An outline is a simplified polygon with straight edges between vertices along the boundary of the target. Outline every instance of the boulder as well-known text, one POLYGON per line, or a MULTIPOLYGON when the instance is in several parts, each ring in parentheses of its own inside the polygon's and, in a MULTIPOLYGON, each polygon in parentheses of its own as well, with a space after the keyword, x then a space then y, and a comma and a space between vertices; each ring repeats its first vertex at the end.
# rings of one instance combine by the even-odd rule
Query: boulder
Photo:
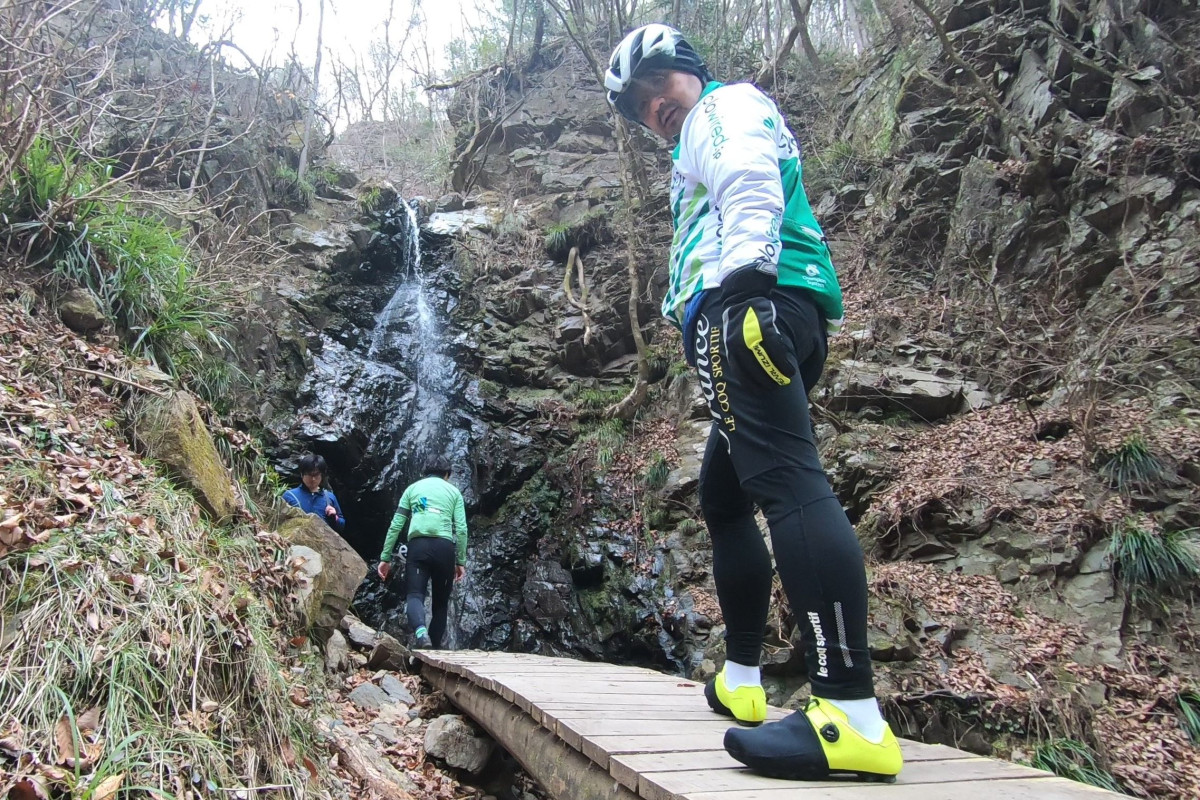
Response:
POLYGON ((69 290, 59 303, 58 308, 60 318, 67 327, 78 333, 86 333, 97 330, 104 326, 108 320, 99 302, 90 291, 80 288, 69 290))
POLYGON ((139 405, 132 421, 134 443, 143 454, 163 464, 169 473, 196 496, 197 501, 210 518, 220 522, 230 519, 237 509, 230 475, 218 454, 210 432, 201 417, 195 398, 187 392, 175 391, 165 398, 152 398, 139 405))
POLYGON ((388 704, 394 702, 383 689, 372 683, 367 682, 359 685, 349 693, 348 699, 357 706, 365 710, 377 710, 388 704))
POLYGON ((365 666, 373 670, 385 669, 392 670, 406 670, 411 654, 399 641, 387 633, 379 632, 376 636, 376 642, 371 651, 365 666))
POLYGON ((908 366, 887 366, 852 360, 845 360, 832 391, 831 407, 837 410, 855 411, 867 405, 877 405, 906 412, 923 421, 936 421, 961 410, 966 402, 968 394, 982 394, 976 385, 955 374, 943 374, 946 370, 930 371, 908 366))
MULTIPOLYGON (((318 642, 324 643, 341 622, 352 602, 356 591, 368 570, 366 562, 334 531, 322 519, 292 510, 292 515, 280 525, 278 532, 283 539, 291 544, 304 546, 319 554, 322 562, 318 572, 310 577, 311 585, 302 605, 304 616, 318 642)), ((305 569, 312 566, 306 561, 305 569)))
POLYGON ((488 761, 494 747, 494 742, 487 737, 477 735, 470 725, 460 715, 443 715, 432 721, 426 731, 424 741, 425 750, 428 754, 445 761, 449 766, 465 770, 473 774, 479 774, 488 761))
POLYGON ((374 629, 352 616, 346 616, 342 622, 341 629, 345 631, 350 642, 359 648, 368 649, 375 646, 377 634, 374 629))
POLYGON ((349 651, 349 646, 343 634, 338 630, 333 630, 326 642, 324 656, 326 669, 330 672, 336 672, 342 669, 347 662, 349 651))
POLYGON ((414 697, 405 685, 397 678, 393 675, 384 675, 380 682, 380 686, 392 699, 410 706, 415 705, 416 701, 414 697))
POLYGON ((499 218, 499 212, 485 207, 475 209, 441 212, 436 210, 422 226, 422 231, 431 234, 439 236, 451 236, 461 233, 476 231, 489 234, 499 218))

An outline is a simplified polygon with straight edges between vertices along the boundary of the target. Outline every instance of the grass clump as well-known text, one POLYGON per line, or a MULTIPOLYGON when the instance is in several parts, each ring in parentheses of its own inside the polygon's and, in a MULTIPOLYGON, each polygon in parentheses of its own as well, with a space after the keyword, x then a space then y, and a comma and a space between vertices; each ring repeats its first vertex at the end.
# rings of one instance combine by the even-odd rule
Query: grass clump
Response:
POLYGON ((585 388, 581 389, 573 399, 580 408, 591 410, 598 410, 607 408, 622 399, 627 391, 618 387, 613 389, 585 388))
POLYGON ((1118 793, 1123 793, 1121 786, 1113 776, 1099 765, 1095 753, 1085 744, 1077 740, 1064 738, 1050 740, 1038 746, 1035 750, 1031 763, 1033 767, 1051 772, 1061 777, 1118 793))
POLYGON ((1178 698, 1182 726, 1187 733, 1191 742, 1200 746, 1200 694, 1195 691, 1181 692, 1178 698))
POLYGON ((1117 578, 1135 600, 1145 599, 1155 594, 1170 594, 1194 586, 1200 575, 1200 563, 1192 531, 1165 531, 1150 523, 1127 517, 1113 532, 1109 545, 1109 552, 1117 578))
POLYGON ((628 435, 627 423, 623 420, 617 419, 609 419, 603 421, 583 437, 583 444, 594 446, 594 457, 596 466, 601 472, 605 472, 612 466, 625 443, 628 435))
POLYGON ((670 473, 670 466, 665 456, 660 452, 656 451, 651 455, 643 477, 643 482, 646 488, 651 491, 656 491, 663 488, 666 484, 670 473))
POLYGON ((274 175, 275 181, 275 188, 283 201, 296 210, 305 210, 310 208, 316 195, 316 187, 308 174, 301 178, 297 170, 285 164, 277 164, 274 175))
MULTIPOLYGON (((0 669, 0 707, 23 733, 20 746, 43 756, 43 764, 74 760, 76 769, 59 771, 57 790, 79 797, 120 773, 125 790, 138 787, 171 797, 183 786, 207 787, 210 792, 241 786, 274 784, 302 794, 307 775, 295 756, 315 746, 289 695, 295 696, 275 647, 275 604, 286 608, 283 581, 267 579, 275 572, 249 528, 222 531, 196 521, 194 502, 160 479, 147 476, 119 488, 97 473, 90 516, 64 515, 64 525, 32 549, 0 556, 0 618, 20 621, 0 669), (245 583, 246 576, 259 576, 254 586, 245 583)), ((309 664, 302 680, 321 682, 319 668, 309 664)), ((45 498, 60 503, 52 486, 45 498)), ((25 482, 35 494, 44 489, 25 482)))
POLYGON ((582 252, 609 239, 611 235, 608 226, 609 211, 603 206, 596 206, 570 221, 561 221, 548 226, 545 230, 542 243, 544 250, 548 256, 557 260, 566 260, 572 247, 577 247, 582 252))
POLYGON ((1161 483, 1167 475, 1166 467, 1159 458, 1152 453, 1146 440, 1141 435, 1132 435, 1112 451, 1102 452, 1098 460, 1098 471, 1113 487, 1121 491, 1128 492, 1145 489, 1161 483))
POLYGON ((552 253, 567 252, 569 248, 571 224, 561 222, 550 226, 546 231, 544 238, 544 246, 546 251, 552 253))

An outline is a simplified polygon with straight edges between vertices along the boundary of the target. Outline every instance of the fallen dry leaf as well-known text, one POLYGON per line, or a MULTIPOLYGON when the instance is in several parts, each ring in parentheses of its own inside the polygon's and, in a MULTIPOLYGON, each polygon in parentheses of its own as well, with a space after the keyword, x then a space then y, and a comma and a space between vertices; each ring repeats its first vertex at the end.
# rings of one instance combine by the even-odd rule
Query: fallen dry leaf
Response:
POLYGON ((107 777, 97 786, 92 795, 93 800, 109 800, 115 796, 121 785, 124 776, 123 772, 107 777))
POLYGON ((49 795, 45 781, 41 776, 32 776, 18 780, 9 791, 7 800, 48 800, 49 795))
POLYGON ((285 738, 280 741, 280 755, 286 765, 290 767, 295 766, 297 759, 294 749, 289 739, 285 738))
POLYGON ((71 720, 64 714, 56 723, 54 731, 54 738, 57 750, 57 764, 67 764, 73 766, 77 753, 71 720))

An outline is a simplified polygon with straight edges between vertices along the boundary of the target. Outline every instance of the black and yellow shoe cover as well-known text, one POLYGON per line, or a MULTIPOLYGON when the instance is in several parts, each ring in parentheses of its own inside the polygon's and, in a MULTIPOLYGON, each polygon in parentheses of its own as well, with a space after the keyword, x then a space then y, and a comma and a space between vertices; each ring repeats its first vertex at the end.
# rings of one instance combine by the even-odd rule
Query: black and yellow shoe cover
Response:
POLYGON ((766 698, 762 686, 740 686, 734 690, 728 690, 724 680, 724 667, 717 675, 708 681, 705 687, 705 696, 711 709, 716 712, 731 717, 744 724, 756 725, 766 720, 766 698))
POLYGON ((903 761, 899 744, 888 727, 879 743, 868 741, 849 724, 845 714, 827 701, 811 698, 804 711, 796 712, 784 719, 751 730, 732 728, 725 733, 724 746, 730 755, 760 774, 770 777, 797 780, 822 780, 841 775, 853 775, 862 780, 892 782, 901 769, 903 761))

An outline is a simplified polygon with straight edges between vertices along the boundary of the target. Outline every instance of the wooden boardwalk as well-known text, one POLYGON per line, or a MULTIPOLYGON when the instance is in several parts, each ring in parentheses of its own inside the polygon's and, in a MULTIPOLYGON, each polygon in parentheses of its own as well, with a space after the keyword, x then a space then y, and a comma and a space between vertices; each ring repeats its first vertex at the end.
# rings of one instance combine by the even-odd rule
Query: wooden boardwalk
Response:
MULTIPOLYGON (((902 740, 906 766, 894 784, 877 784, 842 781, 794 782, 759 777, 731 758, 722 747, 723 734, 731 722, 707 709, 701 684, 645 669, 532 655, 470 651, 417 651, 424 675, 446 692, 448 698, 484 728, 559 800, 784 800, 791 797, 800 800, 961 800, 1093 800, 1120 796, 1005 761, 980 757, 952 748, 902 740)), ((771 707, 768 719, 779 719, 791 712, 771 707)))

